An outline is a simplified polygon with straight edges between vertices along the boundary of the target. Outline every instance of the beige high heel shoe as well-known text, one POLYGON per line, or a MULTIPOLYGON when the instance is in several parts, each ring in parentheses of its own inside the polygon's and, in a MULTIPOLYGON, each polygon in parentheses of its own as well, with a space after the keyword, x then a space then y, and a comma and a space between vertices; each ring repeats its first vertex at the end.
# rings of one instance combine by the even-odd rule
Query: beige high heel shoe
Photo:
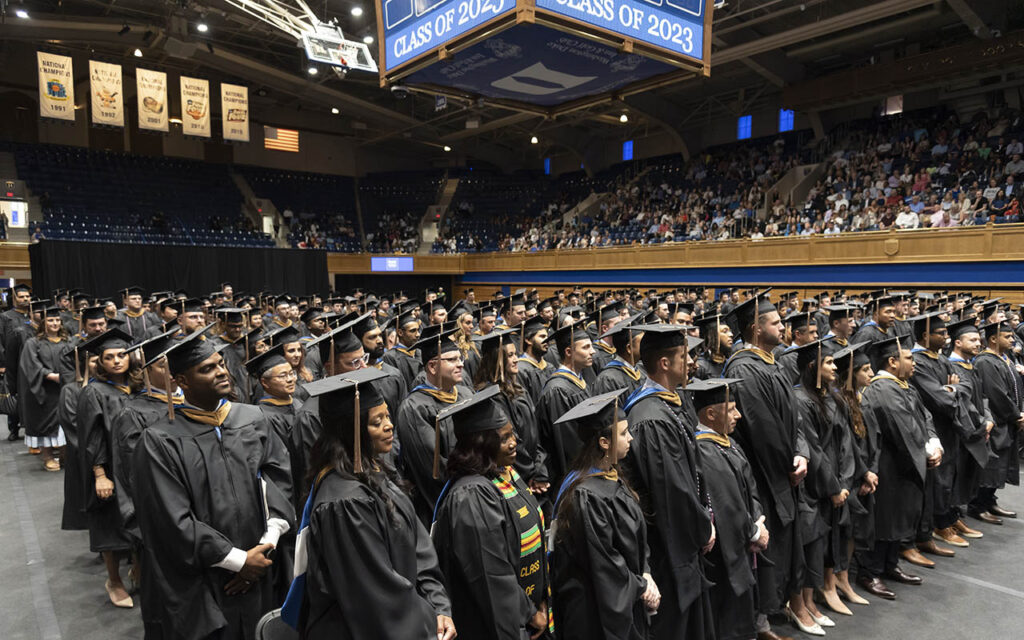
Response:
POLYGON ((111 602, 115 607, 124 608, 133 608, 134 604, 131 596, 127 596, 124 598, 119 600, 115 599, 113 587, 109 579, 105 583, 105 588, 108 594, 108 596, 111 602))

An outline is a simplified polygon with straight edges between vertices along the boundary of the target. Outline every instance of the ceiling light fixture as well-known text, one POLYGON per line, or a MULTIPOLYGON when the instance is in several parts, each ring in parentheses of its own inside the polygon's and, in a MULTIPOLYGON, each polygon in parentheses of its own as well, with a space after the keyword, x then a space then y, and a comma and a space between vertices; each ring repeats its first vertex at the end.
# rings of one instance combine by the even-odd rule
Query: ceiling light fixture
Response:
POLYGON ((362 40, 364 44, 372 44, 374 41, 374 37, 371 35, 365 35, 362 40))
POLYGON ((337 107, 333 107, 331 110, 331 113, 335 115, 337 115, 341 112, 340 111, 337 107))
POLYGON ((624 114, 620 115, 619 121, 622 123, 627 123, 629 119, 627 114, 623 113, 624 114))
POLYGON ((21 19, 27 19, 29 18, 29 14, 25 9, 21 8, 20 8, 15 11, 16 18, 17 17, 21 19))
POLYGON ((449 152, 453 149, 450 146, 446 145, 442 148, 445 152, 449 152))
POLYGON ((533 144, 538 144, 539 140, 538 140, 537 136, 532 136, 530 140, 530 143, 533 144))
POLYGON ((357 5, 357 6, 352 7, 351 11, 351 15, 355 17, 359 17, 363 15, 363 11, 362 7, 357 5))
POLYGON ((200 21, 196 26, 197 30, 198 31, 202 33, 206 33, 209 29, 208 25, 204 22, 200 21))
POLYGON ((136 48, 133 54, 134 56, 139 58, 143 57, 143 53, 140 48, 136 48))
POLYGON ((312 76, 313 75, 317 75, 318 71, 317 67, 313 66, 310 66, 307 70, 308 74, 312 76))

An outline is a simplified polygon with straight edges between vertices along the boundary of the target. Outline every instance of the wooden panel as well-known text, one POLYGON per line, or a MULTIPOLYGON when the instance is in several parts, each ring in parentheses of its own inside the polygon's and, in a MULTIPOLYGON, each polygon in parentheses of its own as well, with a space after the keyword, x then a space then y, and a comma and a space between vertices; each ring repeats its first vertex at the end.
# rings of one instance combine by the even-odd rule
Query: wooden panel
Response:
POLYGON ((0 244, 0 270, 6 271, 17 270, 28 270, 30 267, 30 262, 28 249, 29 245, 25 243, 4 242, 0 244))

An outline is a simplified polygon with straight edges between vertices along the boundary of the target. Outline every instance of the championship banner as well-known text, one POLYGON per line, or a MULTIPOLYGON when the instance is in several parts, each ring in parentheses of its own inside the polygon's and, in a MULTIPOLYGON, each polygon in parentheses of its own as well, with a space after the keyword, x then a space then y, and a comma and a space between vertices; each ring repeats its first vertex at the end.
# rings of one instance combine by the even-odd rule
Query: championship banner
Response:
POLYGON ((91 120, 93 124, 124 127, 123 87, 122 70, 120 65, 90 60, 89 65, 90 74, 91 120))
POLYGON ((167 108, 167 77, 165 72, 154 71, 138 68, 136 72, 137 84, 137 97, 140 129, 167 132, 169 128, 167 108))
POLYGON ((180 76, 180 82, 182 133, 185 135, 205 137, 211 137, 210 104, 209 82, 206 80, 180 76))
POLYGON ((249 124, 248 93, 247 87, 222 83, 221 88, 223 131, 223 140, 249 142, 250 138, 249 124))
POLYGON ((40 115, 42 117, 74 121, 75 117, 74 84, 71 57, 58 55, 42 52, 37 52, 39 83, 39 93, 40 115))

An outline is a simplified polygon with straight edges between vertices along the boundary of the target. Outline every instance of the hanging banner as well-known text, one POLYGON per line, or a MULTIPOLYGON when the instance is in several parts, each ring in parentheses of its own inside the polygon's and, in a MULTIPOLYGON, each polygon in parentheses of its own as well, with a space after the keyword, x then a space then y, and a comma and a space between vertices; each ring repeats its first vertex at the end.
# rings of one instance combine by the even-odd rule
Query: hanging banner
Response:
POLYGON ((136 72, 137 84, 137 95, 139 119, 139 129, 168 132, 169 128, 167 108, 167 77, 165 72, 154 71, 138 68, 136 72))
POLYGON ((226 140, 246 142, 250 141, 249 127, 248 92, 247 87, 222 83, 221 90, 223 129, 223 138, 226 140))
POLYGON ((206 80, 180 76, 180 83, 182 131, 184 135, 207 137, 211 137, 210 106, 209 82, 206 80))
POLYGON ((108 125, 120 127, 124 127, 123 89, 122 70, 120 65, 89 60, 90 78, 91 108, 91 120, 93 124, 108 125))
POLYGON ((71 57, 58 55, 42 52, 37 52, 39 83, 39 94, 40 116, 71 121, 75 120, 74 84, 71 57))

